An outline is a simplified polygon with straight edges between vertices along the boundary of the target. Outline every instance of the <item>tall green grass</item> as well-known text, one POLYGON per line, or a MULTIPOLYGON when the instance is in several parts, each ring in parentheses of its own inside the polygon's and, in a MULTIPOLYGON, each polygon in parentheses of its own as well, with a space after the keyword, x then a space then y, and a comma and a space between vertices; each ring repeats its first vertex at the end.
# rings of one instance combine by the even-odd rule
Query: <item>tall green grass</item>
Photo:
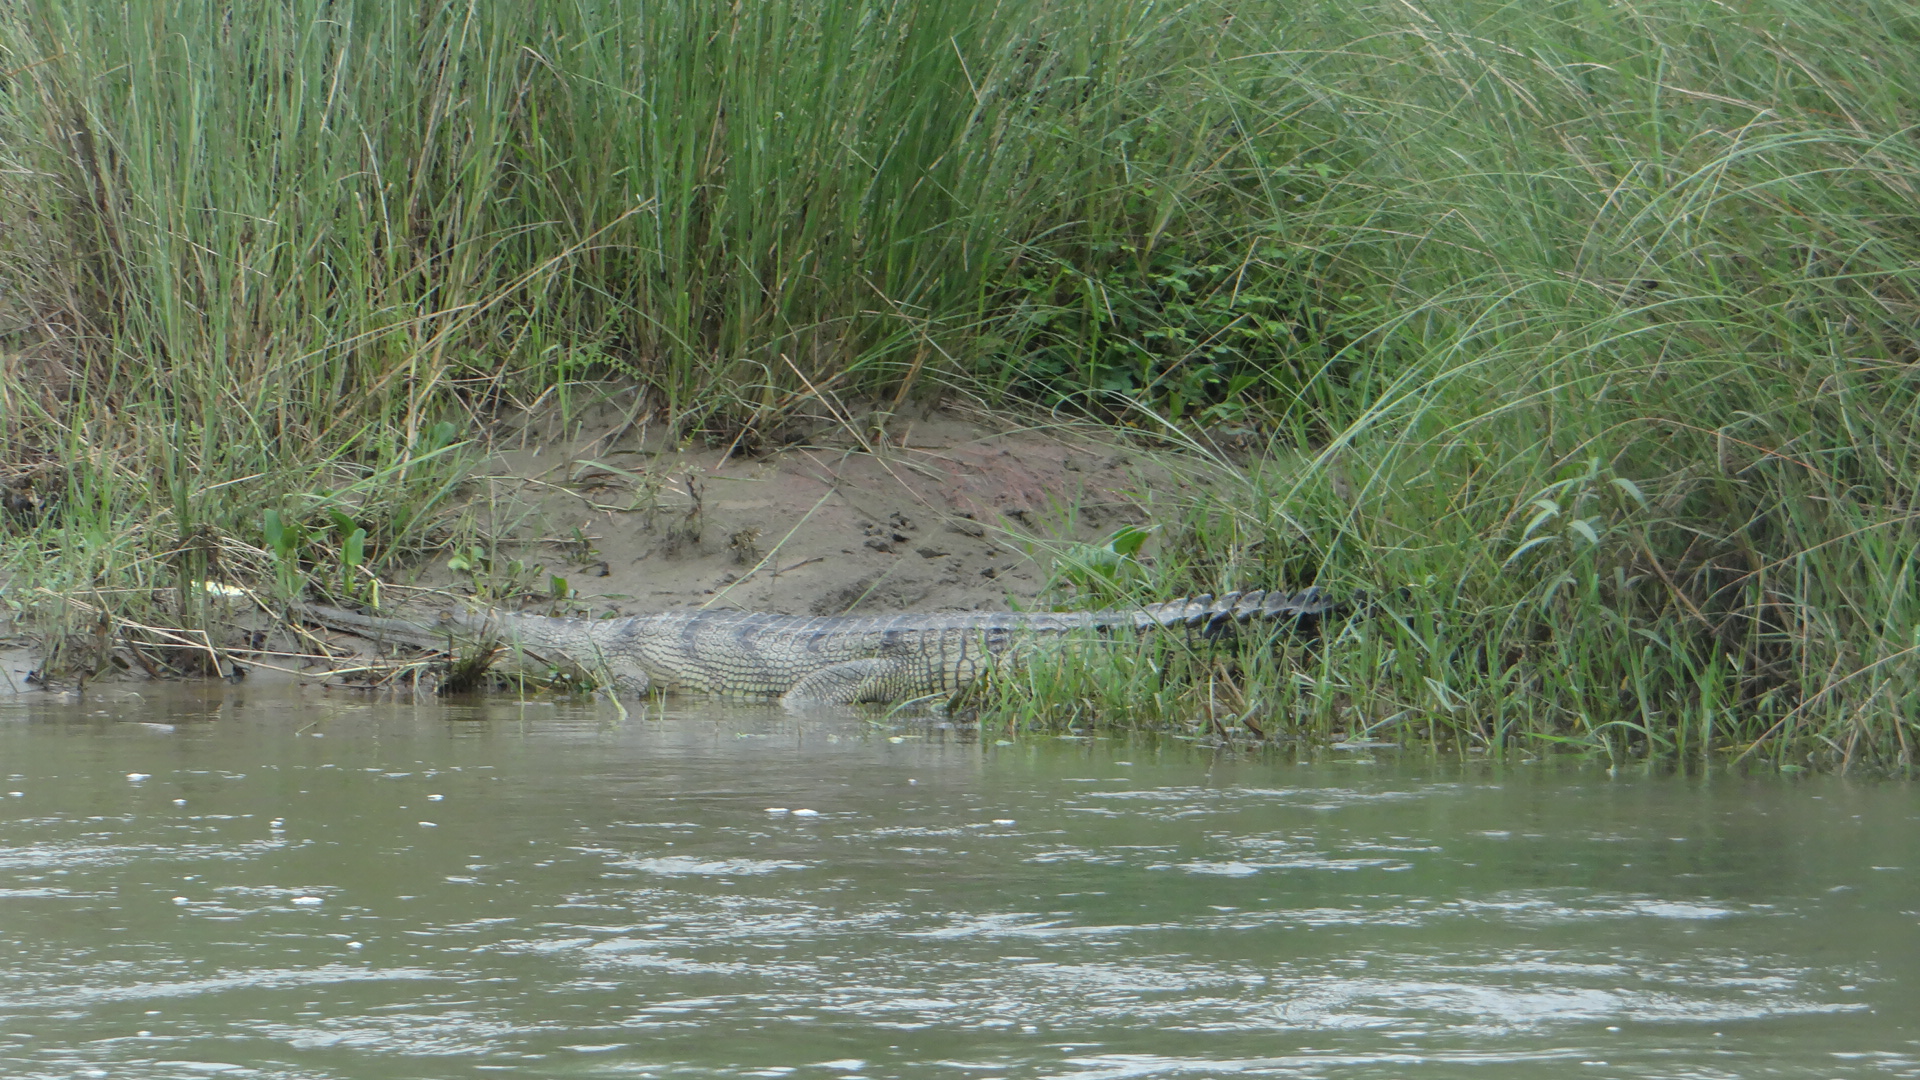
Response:
MULTIPOLYGON (((68 512, 95 522, 104 550, 48 525, 15 538, 15 560, 36 582, 127 582, 201 533, 258 548, 261 508, 356 514, 378 556, 418 549, 451 476, 448 446, 496 405, 590 376, 624 378, 687 429, 748 426, 829 390, 887 409, 919 393, 1057 397, 1160 432, 1250 425, 1275 435, 1276 454, 1226 480, 1205 505, 1170 506, 1142 590, 1293 582, 1409 593, 1404 618, 1360 621, 1309 656, 1155 691, 1174 721, 1232 678, 1256 724, 1693 754, 1704 747, 1887 762, 1911 759, 1920 619, 1911 591, 1920 259, 1920 19, 1904 4, 1836 0, 1105 4, 778 0, 767 3, 186 3, 25 0, 0 12, 2 350, 54 350, 75 375, 69 399, 34 394, 32 366, 17 365, 0 434, 11 460, 51 454, 75 473, 68 512)), ((1043 665, 999 707, 1121 716, 1144 690, 1112 672, 1075 690, 1043 665)))
POLYGON ((1916 363, 1920 358, 1920 95, 1906 73, 1920 58, 1920 20, 1902 5, 1666 3, 1364 7, 1311 47, 1286 50, 1302 84, 1347 118, 1343 172, 1328 201, 1375 208, 1365 224, 1334 230, 1371 275, 1375 330, 1351 356, 1354 411, 1328 437, 1228 482, 1228 497, 1167 512, 1172 539, 1149 574, 1169 593, 1311 576, 1334 588, 1410 589, 1385 615, 1356 621, 1292 664, 1241 671, 1211 659, 1169 699, 1166 664, 1090 653, 1095 678, 1076 681, 1047 666, 1005 689, 1000 708, 1116 716, 1141 701, 1212 722, 1222 685, 1256 726, 1450 737, 1487 746, 1563 742, 1614 752, 1692 756, 1711 750, 1909 766, 1916 736, 1920 611, 1915 599, 1916 363))
MULTIPOLYGON (((1218 10, 1028 2, 993 6, 880 0, 852 3, 477 3, 473 4, 32 2, 9 8, 5 30, 19 163, 47 184, 25 186, 71 248, 75 314, 125 357, 124 388, 189 407, 243 406, 259 439, 349 437, 361 416, 390 417, 415 432, 448 388, 471 400, 601 369, 637 377, 676 413, 769 405, 810 380, 892 392, 915 373, 970 370, 969 341, 998 317, 1016 264, 1098 244, 1116 248, 1194 229, 1238 238, 1241 222, 1189 222, 1197 209, 1249 211, 1272 191, 1227 199, 1224 154, 1249 154, 1227 108, 1236 88, 1216 85, 1218 10)), ((1260 141, 1283 167, 1302 152, 1283 130, 1260 141)), ((1238 160, 1247 187, 1275 180, 1238 160)))

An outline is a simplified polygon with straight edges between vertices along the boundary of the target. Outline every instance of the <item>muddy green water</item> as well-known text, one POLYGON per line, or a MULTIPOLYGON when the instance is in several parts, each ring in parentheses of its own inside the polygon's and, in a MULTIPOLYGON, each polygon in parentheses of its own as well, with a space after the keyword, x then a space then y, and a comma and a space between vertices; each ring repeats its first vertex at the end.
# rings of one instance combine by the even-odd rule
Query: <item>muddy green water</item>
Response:
POLYGON ((1561 765, 1454 766, 1404 754, 1334 754, 1310 764, 1163 742, 1027 740, 1009 746, 934 727, 686 709, 621 722, 602 706, 411 705, 240 691, 155 693, 73 703, 13 698, 0 711, 0 1077, 709 1077, 1594 1077, 1882 1077, 1920 1074, 1920 800, 1913 785, 1831 779, 1681 778, 1561 765))

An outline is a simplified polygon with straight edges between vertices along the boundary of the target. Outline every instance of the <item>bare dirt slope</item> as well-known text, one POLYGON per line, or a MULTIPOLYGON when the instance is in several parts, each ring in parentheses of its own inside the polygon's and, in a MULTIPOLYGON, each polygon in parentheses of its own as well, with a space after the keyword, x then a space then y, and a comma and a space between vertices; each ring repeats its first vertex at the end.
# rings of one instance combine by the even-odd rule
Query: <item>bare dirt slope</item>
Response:
POLYGON ((631 614, 693 605, 808 615, 990 609, 1031 598, 1044 583, 1054 546, 1072 541, 1099 542, 1123 524, 1145 522, 1148 492, 1179 484, 1167 468, 1085 430, 1010 422, 985 414, 942 411, 871 437, 836 424, 772 452, 748 456, 736 446, 681 446, 617 417, 590 416, 563 431, 551 416, 508 423, 495 439, 496 453, 475 477, 455 531, 481 545, 483 557, 451 570, 445 558, 421 569, 417 586, 550 603, 555 577, 564 578, 575 606, 631 614))

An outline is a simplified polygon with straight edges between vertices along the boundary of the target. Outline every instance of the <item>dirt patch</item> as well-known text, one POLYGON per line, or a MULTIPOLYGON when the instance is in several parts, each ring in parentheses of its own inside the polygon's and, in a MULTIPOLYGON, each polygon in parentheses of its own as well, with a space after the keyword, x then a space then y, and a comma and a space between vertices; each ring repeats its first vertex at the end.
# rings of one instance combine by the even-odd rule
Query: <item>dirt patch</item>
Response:
POLYGON ((455 570, 443 559, 422 568, 414 585, 550 602, 557 578, 564 579, 573 605, 626 615, 686 606, 818 615, 1001 608, 1034 597, 1047 576, 1050 550, 1066 541, 1098 542, 1122 524, 1144 521, 1140 494, 1146 486, 1175 483, 1166 470, 1099 438, 1096 429, 1022 426, 949 410, 867 439, 833 427, 803 443, 748 458, 732 447, 686 447, 610 416, 588 416, 563 433, 551 418, 509 421, 496 437, 497 453, 477 474, 459 531, 490 551, 455 570))

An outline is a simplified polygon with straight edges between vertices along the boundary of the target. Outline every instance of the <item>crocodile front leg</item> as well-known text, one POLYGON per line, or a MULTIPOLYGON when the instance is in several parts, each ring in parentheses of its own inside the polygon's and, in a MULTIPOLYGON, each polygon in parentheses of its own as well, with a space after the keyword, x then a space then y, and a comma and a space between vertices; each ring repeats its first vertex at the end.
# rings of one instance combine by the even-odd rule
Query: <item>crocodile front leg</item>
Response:
POLYGON ((630 660, 609 658, 604 661, 604 673, 612 690, 619 697, 643 697, 647 695, 651 686, 651 679, 645 668, 636 662, 630 660))
POLYGON ((797 711, 820 706, 844 706, 864 702, 895 700, 916 695, 907 684, 908 669, 899 658, 879 657, 850 660, 828 665, 801 678, 779 699, 783 707, 797 711))

